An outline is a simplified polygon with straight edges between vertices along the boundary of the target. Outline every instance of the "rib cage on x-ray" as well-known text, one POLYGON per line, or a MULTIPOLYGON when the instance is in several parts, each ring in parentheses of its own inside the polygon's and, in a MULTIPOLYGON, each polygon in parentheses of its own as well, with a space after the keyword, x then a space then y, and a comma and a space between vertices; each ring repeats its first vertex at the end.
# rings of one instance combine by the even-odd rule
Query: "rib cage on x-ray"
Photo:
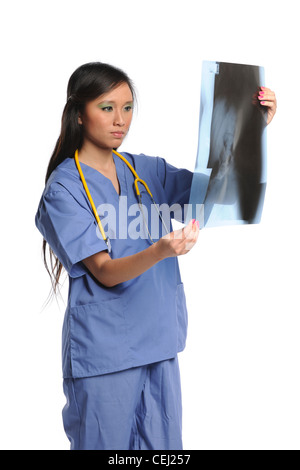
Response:
POLYGON ((204 61, 202 68, 202 77, 198 151, 190 197, 190 208, 193 207, 187 218, 196 217, 200 222, 201 227, 234 224, 258 223, 261 219, 266 183, 266 137, 265 129, 266 125, 265 110, 260 104, 257 98, 260 87, 264 85, 264 71, 262 67, 247 65, 210 62, 204 61), (194 213, 197 204, 198 213, 194 213))

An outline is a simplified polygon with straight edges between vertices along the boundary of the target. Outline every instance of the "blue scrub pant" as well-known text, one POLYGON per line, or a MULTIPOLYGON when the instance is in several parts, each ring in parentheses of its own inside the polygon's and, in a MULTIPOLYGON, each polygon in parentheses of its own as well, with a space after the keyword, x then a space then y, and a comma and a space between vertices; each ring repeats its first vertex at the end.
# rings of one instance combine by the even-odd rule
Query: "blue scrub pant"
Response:
POLYGON ((64 379, 64 392, 68 401, 63 410, 63 419, 65 431, 71 443, 71 450, 182 450, 182 414, 180 377, 177 357, 173 359, 100 376, 76 379, 64 379))

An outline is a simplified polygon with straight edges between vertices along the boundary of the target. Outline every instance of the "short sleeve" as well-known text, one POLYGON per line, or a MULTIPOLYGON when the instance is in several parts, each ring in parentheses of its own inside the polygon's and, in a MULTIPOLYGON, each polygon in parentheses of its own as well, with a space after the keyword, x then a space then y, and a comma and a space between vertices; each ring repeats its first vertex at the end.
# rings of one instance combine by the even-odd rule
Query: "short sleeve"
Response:
POLYGON ((71 194, 66 190, 60 190, 47 193, 43 195, 35 218, 35 222, 37 227, 51 248, 71 277, 78 277, 88 272, 80 261, 100 251, 107 250, 107 246, 103 239, 97 237, 97 224, 91 211, 79 204, 71 194))

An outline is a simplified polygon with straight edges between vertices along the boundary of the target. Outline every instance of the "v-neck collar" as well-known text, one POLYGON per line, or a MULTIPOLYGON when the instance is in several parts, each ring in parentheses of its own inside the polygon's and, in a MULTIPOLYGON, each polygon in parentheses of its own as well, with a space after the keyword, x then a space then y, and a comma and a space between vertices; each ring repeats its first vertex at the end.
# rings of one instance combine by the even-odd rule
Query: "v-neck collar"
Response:
POLYGON ((113 158, 115 163, 118 181, 119 181, 120 192, 119 197, 122 196, 127 195, 127 187, 125 175, 125 164, 117 155, 113 154, 113 158))
MULTIPOLYGON (((125 175, 125 167, 126 165, 117 155, 113 154, 113 157, 116 168, 117 179, 118 179, 120 190, 120 194, 118 194, 111 180, 98 170, 87 164, 80 162, 80 164, 84 169, 84 174, 95 173, 101 178, 105 181, 112 186, 114 195, 115 193, 117 197, 123 196, 127 194, 127 185, 125 175)), ((75 163, 75 161, 73 158, 76 171, 78 173, 75 163)))

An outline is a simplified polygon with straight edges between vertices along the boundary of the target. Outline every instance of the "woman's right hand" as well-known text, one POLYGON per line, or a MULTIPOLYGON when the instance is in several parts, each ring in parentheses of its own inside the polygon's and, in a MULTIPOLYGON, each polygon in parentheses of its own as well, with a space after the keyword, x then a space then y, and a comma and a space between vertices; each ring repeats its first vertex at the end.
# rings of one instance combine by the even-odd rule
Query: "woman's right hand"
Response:
POLYGON ((199 223, 193 219, 186 227, 172 232, 163 237, 152 245, 142 251, 126 257, 112 259, 108 252, 104 251, 94 254, 83 260, 84 264, 94 277, 102 284, 107 287, 113 287, 118 284, 134 278, 140 275, 157 263, 165 258, 178 256, 188 253, 196 243, 199 233, 199 223))
POLYGON ((162 237, 159 241, 155 243, 157 252, 159 259, 161 259, 183 255, 189 252, 193 247, 196 244, 200 230, 198 221, 194 219, 189 222, 189 224, 181 229, 176 230, 162 237))

